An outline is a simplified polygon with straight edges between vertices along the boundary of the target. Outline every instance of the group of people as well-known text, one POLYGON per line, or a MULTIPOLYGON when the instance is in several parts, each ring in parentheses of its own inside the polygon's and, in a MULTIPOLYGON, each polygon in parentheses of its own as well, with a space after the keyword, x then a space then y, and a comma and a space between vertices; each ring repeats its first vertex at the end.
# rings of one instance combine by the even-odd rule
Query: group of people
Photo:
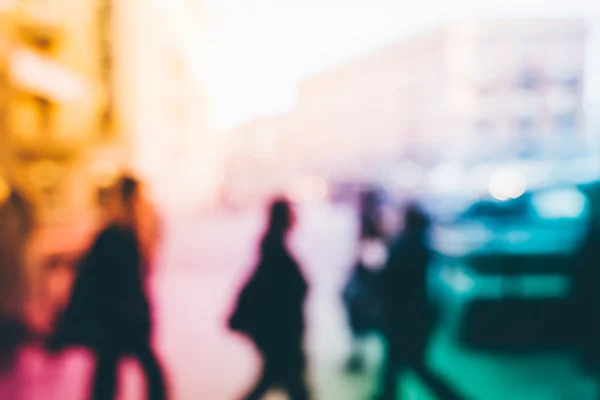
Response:
MULTIPOLYGON (((148 399, 163 400, 168 398, 167 382, 159 359, 152 347, 152 306, 147 286, 160 229, 149 224, 147 200, 141 182, 125 175, 118 181, 106 202, 106 222, 80 263, 68 305, 57 319, 54 332, 47 341, 47 347, 55 352, 74 345, 88 347, 96 355, 96 366, 91 392, 91 400, 115 400, 117 391, 119 361, 126 356, 135 357, 146 374, 148 399)), ((361 200, 360 227, 355 265, 342 293, 355 346, 346 366, 349 372, 361 371, 364 363, 361 348, 362 339, 371 331, 382 332, 386 346, 382 378, 374 398, 380 400, 398 399, 398 374, 410 368, 422 377, 442 399, 459 399, 458 395, 426 367, 425 356, 428 342, 436 324, 436 311, 427 294, 427 279, 431 256, 428 240, 429 218, 415 205, 405 207, 402 232, 391 239, 381 231, 375 195, 367 191, 361 200)), ((263 360, 262 374, 243 399, 261 399, 274 385, 283 388, 293 400, 309 400, 310 392, 305 378, 306 360, 303 345, 305 328, 304 305, 310 287, 286 241, 295 224, 293 208, 285 198, 278 198, 270 204, 268 224, 260 242, 260 257, 255 269, 241 290, 229 321, 230 329, 247 337, 254 343, 263 360)), ((22 249, 7 239, 8 232, 16 242, 29 231, 31 218, 16 196, 0 212, 8 215, 1 229, 0 256, 20 266, 22 249)), ((0 312, 0 332, 24 330, 11 315, 18 315, 17 304, 8 298, 0 312)), ((587 258, 597 260, 597 230, 593 230, 587 258)), ((6 369, 7 350, 0 345, 0 353, 6 369)), ((0 344, 6 345, 11 338, 0 337, 0 344)), ((10 283, 0 295, 9 295, 10 283)), ((7 283, 11 275, 3 274, 7 283)), ((581 303, 590 304, 586 297, 581 303)))
MULTIPOLYGON (((430 259, 428 243, 428 217, 416 206, 408 206, 405 212, 403 233, 391 242, 386 242, 377 219, 375 198, 372 193, 365 193, 361 203, 361 226, 356 265, 343 293, 349 316, 350 325, 357 344, 348 364, 350 371, 360 370, 362 363, 359 343, 365 335, 375 329, 383 332, 387 343, 383 378, 379 393, 374 394, 376 399, 397 399, 397 376, 404 368, 411 368, 431 379, 431 375, 425 366, 424 356, 428 340, 434 326, 435 313, 426 293, 427 269, 430 259)), ((292 400, 304 400, 310 397, 304 376, 305 360, 302 344, 304 330, 303 305, 306 298, 308 285, 295 259, 286 245, 286 238, 294 224, 294 215, 290 205, 284 198, 273 202, 270 208, 269 224, 261 242, 259 263, 241 291, 229 323, 231 329, 244 335, 253 341, 263 358, 263 371, 257 383, 244 398, 248 400, 259 399, 274 385, 283 388, 292 400)))
MULTIPOLYGON (((116 394, 118 361, 126 355, 135 357, 140 363, 147 378, 149 400, 167 399, 167 386, 161 365, 151 346, 152 329, 151 306, 146 286, 157 238, 157 230, 148 225, 147 202, 140 183, 131 177, 123 177, 116 186, 115 196, 109 204, 108 223, 99 234, 81 264, 68 306, 58 322, 56 331, 49 342, 50 349, 60 349, 73 344, 88 346, 96 355, 97 363, 92 392, 93 400, 113 400, 116 394)), ((404 209, 403 228, 394 238, 383 233, 375 193, 365 192, 362 198, 360 209, 360 230, 355 263, 350 279, 343 292, 351 329, 358 345, 346 365, 351 372, 359 371, 363 363, 359 344, 366 334, 374 330, 380 332, 385 340, 385 353, 383 371, 374 400, 399 399, 398 375, 410 368, 442 399, 461 399, 458 393, 427 367, 426 352, 431 335, 435 328, 438 314, 427 293, 427 278, 432 255, 429 245, 429 218, 417 205, 409 205, 404 209)), ((254 270, 240 292, 229 321, 230 329, 249 338, 254 343, 262 358, 262 372, 258 380, 245 396, 246 400, 261 399, 274 385, 283 388, 292 400, 305 400, 311 398, 305 375, 306 360, 303 344, 305 329, 304 306, 310 286, 286 241, 296 222, 293 207, 285 198, 277 198, 270 204, 267 227, 259 244, 259 258, 254 270)), ((591 230, 590 240, 594 243, 583 247, 591 252, 583 258, 597 260, 597 230, 591 230)))
POLYGON ((405 208, 401 233, 391 237, 384 232, 377 202, 376 192, 368 191, 362 193, 360 205, 360 228, 356 261, 343 292, 343 300, 347 310, 349 324, 354 341, 353 351, 346 366, 349 373, 359 372, 364 368, 363 340, 370 333, 376 331, 383 335, 386 347, 382 378, 375 398, 379 400, 398 399, 398 375, 406 369, 411 369, 430 382, 443 398, 456 398, 448 394, 453 392, 426 367, 426 348, 436 323, 436 310, 427 293, 427 277, 432 255, 429 246, 429 217, 416 205, 410 205, 405 208))
MULTIPOLYGON (((383 231, 375 193, 368 191, 362 194, 360 205, 360 226, 355 263, 342 294, 353 339, 353 349, 346 365, 347 372, 359 372, 364 368, 363 342, 368 333, 379 332, 385 340, 385 349, 381 380, 374 395, 377 400, 399 399, 399 375, 408 369, 417 374, 440 399, 459 399, 464 398, 451 385, 428 368, 426 360, 427 347, 438 321, 439 311, 427 293, 428 270, 432 260, 432 252, 429 246, 430 218, 416 205, 409 205, 404 209, 403 228, 398 235, 390 237, 383 231)), ((263 372, 258 382, 244 399, 258 399, 273 386, 279 386, 286 390, 291 399, 308 399, 309 393, 304 377, 305 360, 302 349, 304 326, 302 310, 307 291, 307 284, 296 261, 286 245, 286 235, 293 228, 294 218, 290 205, 283 199, 274 202, 270 209, 270 220, 260 248, 260 258, 256 269, 242 290, 230 321, 230 328, 245 335, 253 341, 263 358, 263 372)), ((584 284, 585 288, 574 287, 573 309, 577 315, 598 301, 598 249, 599 237, 597 224, 592 223, 586 240, 578 257, 575 281, 584 284)), ((583 334, 576 340, 580 345, 580 353, 589 366, 597 361, 600 318, 586 314, 577 320, 586 323, 587 329, 577 324, 576 329, 583 334)))
MULTIPOLYGON (((57 321, 55 332, 48 341, 48 347, 56 351, 72 345, 86 346, 96 355, 96 367, 91 393, 92 400, 114 400, 117 390, 119 361, 125 356, 133 356, 138 360, 146 376, 148 398, 152 400, 167 399, 167 386, 161 364, 151 346, 152 330, 152 309, 146 285, 157 240, 156 230, 148 226, 147 201, 139 181, 130 177, 123 177, 116 185, 114 194, 107 203, 107 221, 80 264, 68 306, 57 321)), ((405 213, 403 234, 390 243, 381 243, 382 235, 375 217, 375 200, 367 194, 362 206, 361 231, 356 269, 360 275, 358 291, 362 296, 365 277, 375 269, 382 276, 371 281, 380 283, 372 287, 373 295, 380 299, 379 306, 373 309, 349 306, 353 330, 360 336, 371 327, 379 328, 388 340, 383 381, 377 399, 395 399, 397 392, 397 374, 407 367, 426 372, 424 356, 428 339, 433 327, 434 313, 426 294, 426 279, 430 253, 427 242, 428 219, 416 206, 407 207, 405 213)), ((281 197, 270 204, 267 227, 260 242, 260 257, 255 269, 241 291, 230 321, 230 328, 250 338, 263 358, 262 375, 244 398, 248 400, 259 399, 274 386, 281 386, 293 400, 307 400, 310 396, 305 377, 306 360, 303 345, 305 326, 304 307, 309 285, 286 241, 295 224, 295 215, 289 202, 281 197)))

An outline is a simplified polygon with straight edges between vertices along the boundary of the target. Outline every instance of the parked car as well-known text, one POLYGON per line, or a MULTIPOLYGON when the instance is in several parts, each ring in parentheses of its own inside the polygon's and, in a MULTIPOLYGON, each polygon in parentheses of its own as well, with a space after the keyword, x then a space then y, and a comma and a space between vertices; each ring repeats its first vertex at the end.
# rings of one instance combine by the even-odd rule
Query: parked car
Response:
POLYGON ((572 271, 588 227, 589 200, 578 187, 559 187, 527 193, 520 197, 502 202, 489 199, 485 199, 475 203, 451 222, 437 225, 433 228, 432 244, 437 253, 438 275, 441 286, 463 313, 462 336, 466 341, 483 346, 549 346, 565 342, 571 331, 562 328, 569 326, 568 296, 573 277, 572 271))

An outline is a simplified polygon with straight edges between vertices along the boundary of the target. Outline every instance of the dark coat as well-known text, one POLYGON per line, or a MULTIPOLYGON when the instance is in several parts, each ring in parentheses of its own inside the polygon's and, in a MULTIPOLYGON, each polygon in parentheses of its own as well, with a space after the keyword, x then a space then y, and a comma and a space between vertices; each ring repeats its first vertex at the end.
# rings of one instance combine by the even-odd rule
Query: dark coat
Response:
MULTIPOLYGON (((377 271, 370 270, 364 265, 362 260, 358 257, 346 283, 343 288, 342 293, 342 300, 348 314, 350 326, 354 334, 360 335, 376 329, 380 327, 381 317, 381 304, 379 296, 380 287, 380 278, 381 274, 377 271)), ((381 230, 377 214, 374 209, 370 210, 362 210, 360 215, 359 236, 359 242, 366 240, 383 240, 384 236, 381 230)))
POLYGON ((353 270, 347 282, 343 289, 342 295, 342 299, 347 311, 351 328, 354 334, 364 334, 378 329, 381 325, 381 301, 380 297, 381 277, 381 272, 369 270, 359 261, 353 270))
POLYGON ((244 333, 254 342, 265 357, 279 357, 289 363, 300 362, 302 357, 301 347, 305 326, 303 309, 307 291, 307 284, 296 261, 279 238, 266 237, 263 241, 261 248, 261 257, 257 268, 240 293, 235 310, 230 320, 231 329, 244 333))
POLYGON ((92 348, 108 346, 118 351, 127 352, 133 342, 148 339, 150 332, 150 309, 142 276, 142 263, 137 238, 134 232, 125 228, 111 225, 98 235, 89 252, 81 263, 79 273, 74 285, 69 303, 59 322, 57 330, 52 342, 53 347, 58 348, 71 345, 84 345, 92 348))
POLYGON ((382 230, 380 226, 379 219, 376 212, 361 212, 360 219, 360 239, 379 239, 384 237, 382 230))
POLYGON ((431 259, 431 253, 424 235, 416 235, 404 234, 392 246, 388 263, 382 274, 382 297, 384 321, 384 328, 389 340, 394 342, 396 349, 406 353, 403 357, 422 357, 434 323, 434 310, 428 298, 427 291, 427 281, 428 269, 431 259))

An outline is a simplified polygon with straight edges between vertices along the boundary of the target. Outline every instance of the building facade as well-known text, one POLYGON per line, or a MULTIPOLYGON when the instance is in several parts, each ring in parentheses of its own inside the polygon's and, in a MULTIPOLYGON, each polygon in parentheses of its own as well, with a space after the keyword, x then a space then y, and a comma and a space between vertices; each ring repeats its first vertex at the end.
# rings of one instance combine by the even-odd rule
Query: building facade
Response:
POLYGON ((5 44, 2 54, 4 72, 2 76, 3 92, 1 138, 2 155, 1 162, 7 184, 23 192, 35 206, 39 218, 50 223, 81 219, 94 205, 95 177, 89 174, 87 152, 106 137, 104 127, 111 124, 109 79, 106 74, 105 47, 101 46, 109 26, 104 22, 96 1, 79 1, 75 6, 66 1, 51 2, 29 1, 13 1, 10 8, 1 10, 5 44))
POLYGON ((178 20, 176 9, 163 10, 156 1, 135 0, 121 3, 117 18, 117 36, 123 38, 117 48, 117 108, 121 110, 122 130, 128 142, 128 166, 147 181, 157 201, 167 212, 184 213, 213 204, 216 198, 223 171, 224 151, 222 138, 209 131, 205 97, 196 66, 190 56, 199 50, 186 47, 186 43, 178 33, 177 25, 188 20, 178 20))
POLYGON ((275 117, 258 117, 231 130, 228 135, 227 158, 221 201, 226 205, 237 206, 262 205, 268 197, 282 192, 288 173, 285 157, 290 154, 281 152, 284 148, 286 115, 275 117))
POLYGON ((474 159, 494 157, 523 157, 580 143, 584 139, 583 96, 586 25, 579 20, 490 20, 450 24, 405 40, 307 80, 300 87, 299 119, 302 123, 305 140, 319 165, 335 165, 342 169, 349 168, 351 164, 365 166, 384 160, 395 160, 404 155, 427 161, 443 158, 474 159))

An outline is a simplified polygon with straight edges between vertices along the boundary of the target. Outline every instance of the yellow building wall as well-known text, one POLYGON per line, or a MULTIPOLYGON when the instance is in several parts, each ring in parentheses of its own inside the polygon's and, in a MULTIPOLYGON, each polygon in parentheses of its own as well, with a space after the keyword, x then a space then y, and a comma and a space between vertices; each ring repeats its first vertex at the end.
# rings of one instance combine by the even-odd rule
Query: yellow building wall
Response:
MULTIPOLYGON (((99 170, 88 165, 98 161, 89 155, 95 147, 108 145, 106 141, 119 139, 100 124, 101 114, 110 99, 106 96, 108 82, 103 81, 102 49, 100 45, 103 33, 99 14, 100 6, 96 0, 54 0, 49 2, 18 1, 10 14, 5 13, 5 29, 11 39, 4 59, 12 68, 5 80, 10 90, 6 106, 6 119, 3 125, 2 139, 5 144, 1 160, 9 180, 13 185, 21 186, 37 206, 43 220, 47 217, 54 221, 78 219, 93 208, 95 200, 95 187, 99 178, 93 173, 99 170), (74 101, 61 103, 51 96, 45 96, 52 106, 46 125, 35 95, 27 85, 23 85, 15 65, 16 57, 24 51, 41 57, 47 62, 55 64, 81 82, 85 94, 74 101), (32 39, 37 36, 52 40, 53 44, 49 50, 38 49, 32 39), (44 187, 53 187, 54 195, 47 195, 44 187)), ((49 70, 38 64, 43 73, 49 70)), ((116 121, 112 121, 111 127, 117 127, 116 121)))

